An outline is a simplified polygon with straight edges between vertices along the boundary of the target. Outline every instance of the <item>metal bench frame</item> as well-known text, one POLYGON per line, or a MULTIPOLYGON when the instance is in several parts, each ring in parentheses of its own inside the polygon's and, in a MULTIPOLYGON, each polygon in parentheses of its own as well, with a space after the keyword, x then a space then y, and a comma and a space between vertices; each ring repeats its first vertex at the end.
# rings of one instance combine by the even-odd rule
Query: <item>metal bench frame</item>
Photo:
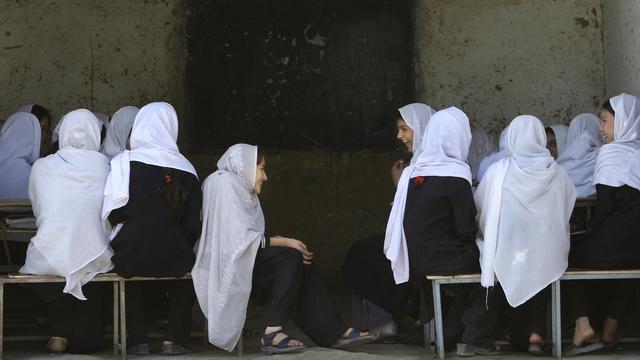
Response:
MULTIPOLYGON (((640 270, 570 270, 565 272, 562 277, 551 284, 551 324, 554 354, 555 358, 560 359, 562 355, 561 312, 561 281, 588 280, 640 279, 640 270)), ((472 274, 470 275, 444 276, 427 276, 427 280, 431 280, 434 305, 434 316, 436 339, 436 349, 439 359, 445 359, 443 331, 441 292, 440 286, 448 284, 480 283, 480 274, 472 274)), ((432 339, 427 333, 425 325, 425 339, 432 339)))

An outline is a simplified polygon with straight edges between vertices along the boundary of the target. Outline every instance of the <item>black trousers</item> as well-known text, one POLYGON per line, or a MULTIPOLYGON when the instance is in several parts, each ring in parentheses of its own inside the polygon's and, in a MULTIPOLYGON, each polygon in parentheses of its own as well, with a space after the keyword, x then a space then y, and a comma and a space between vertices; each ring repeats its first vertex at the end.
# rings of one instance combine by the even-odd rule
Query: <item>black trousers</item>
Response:
POLYGON ((277 247, 271 246, 258 251, 255 262, 253 276, 253 287, 268 293, 267 303, 265 308, 264 319, 266 326, 281 326, 290 318, 315 344, 327 347, 332 345, 348 328, 344 323, 334 303, 330 297, 325 283, 317 269, 314 265, 304 265, 301 253, 291 248, 277 247))
POLYGON ((342 271, 344 280, 349 286, 354 294, 375 304, 391 314, 395 320, 400 320, 409 315, 415 316, 419 308, 407 306, 412 302, 411 296, 415 292, 411 283, 395 284, 390 262, 386 257, 383 251, 384 243, 384 233, 375 236, 357 241, 349 249, 344 262, 342 271))
MULTIPOLYGON (((181 345, 187 346, 190 332, 191 318, 191 311, 195 298, 195 293, 192 280, 177 280, 173 281, 164 282, 169 296, 169 309, 168 328, 166 336, 166 340, 174 342, 181 345)), ((145 290, 145 282, 130 281, 126 283, 126 308, 127 322, 130 340, 129 341, 131 345, 147 343, 147 336, 145 310, 146 297, 145 290)))
POLYGON ((458 342, 486 347, 494 345, 494 335, 503 295, 501 289, 498 287, 487 289, 478 284, 453 284, 443 287, 449 292, 453 294, 453 302, 446 314, 444 321, 444 335, 445 343, 450 344, 458 342))
POLYGON ((530 335, 535 333, 544 338, 546 323, 546 313, 547 304, 550 299, 550 293, 549 286, 523 304, 515 308, 510 308, 509 315, 510 341, 513 347, 519 351, 528 351, 529 341, 530 335))
POLYGON ((71 295, 62 293, 64 284, 43 284, 33 285, 33 291, 46 303, 50 318, 51 326, 51 336, 59 337, 67 339, 67 353, 88 354, 100 351, 104 335, 104 324, 102 310, 105 296, 106 284, 96 283, 88 283, 83 286, 83 292, 87 300, 79 300, 71 295))
POLYGON ((566 294, 567 312, 569 316, 569 321, 573 322, 580 317, 588 316, 607 317, 617 320, 622 320, 626 312, 630 307, 634 299, 635 285, 639 282, 631 280, 610 280, 604 281, 591 280, 587 281, 567 281, 563 282, 564 293, 566 294))

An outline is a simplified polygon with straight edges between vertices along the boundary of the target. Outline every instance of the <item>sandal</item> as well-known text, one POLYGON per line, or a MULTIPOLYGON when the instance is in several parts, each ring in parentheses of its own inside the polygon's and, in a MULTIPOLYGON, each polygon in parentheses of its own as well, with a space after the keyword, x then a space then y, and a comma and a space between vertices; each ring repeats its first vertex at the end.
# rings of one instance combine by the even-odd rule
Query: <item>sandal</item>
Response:
POLYGON ((604 348, 606 346, 600 341, 596 340, 578 347, 576 344, 571 343, 566 347, 564 348, 562 356, 569 357, 577 356, 578 355, 593 352, 604 348))
POLYGON ((297 345, 289 346, 289 342, 294 339, 287 335, 281 330, 276 331, 268 334, 263 334, 261 341, 261 352, 266 355, 281 354, 286 353, 299 352, 307 348, 305 345, 297 345), (276 336, 276 335, 281 333, 286 336, 276 344, 272 344, 276 336))
POLYGON ((376 340, 376 337, 372 335, 361 335, 359 330, 355 329, 352 329, 348 336, 339 338, 332 346, 333 348, 338 349, 342 349, 353 346, 373 342, 376 340))

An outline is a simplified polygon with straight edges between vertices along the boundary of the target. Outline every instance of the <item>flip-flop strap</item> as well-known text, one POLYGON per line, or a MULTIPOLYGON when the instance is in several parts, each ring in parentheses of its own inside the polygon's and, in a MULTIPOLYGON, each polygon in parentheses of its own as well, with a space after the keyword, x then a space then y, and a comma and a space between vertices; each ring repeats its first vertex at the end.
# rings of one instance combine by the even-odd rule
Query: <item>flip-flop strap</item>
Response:
POLYGON ((268 334, 264 334, 262 341, 264 345, 263 346, 275 347, 281 349, 291 347, 288 345, 291 338, 291 337, 287 335, 282 331, 282 330, 278 330, 268 334), (273 342, 276 336, 281 333, 285 335, 286 335, 286 336, 275 344, 273 342))

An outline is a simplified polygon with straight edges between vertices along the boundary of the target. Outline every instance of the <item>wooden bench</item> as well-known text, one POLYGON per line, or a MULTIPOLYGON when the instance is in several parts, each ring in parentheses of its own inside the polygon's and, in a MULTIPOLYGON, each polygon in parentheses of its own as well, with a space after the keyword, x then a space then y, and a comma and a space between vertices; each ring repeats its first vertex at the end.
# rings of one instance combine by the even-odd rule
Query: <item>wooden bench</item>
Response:
MULTIPOLYGON (((562 357, 561 309, 561 281, 588 280, 603 280, 640 279, 640 270, 594 270, 570 269, 565 272, 561 278, 551 284, 551 323, 552 337, 554 348, 554 356, 559 359, 562 357)), ((427 276, 427 279, 432 282, 432 287, 434 306, 434 317, 436 340, 436 349, 439 359, 444 359, 445 355, 444 346, 441 295, 441 285, 451 284, 480 283, 480 274, 470 274, 468 275, 440 276, 427 276)), ((430 338, 425 331, 425 338, 430 338)))
MULTIPOLYGON (((126 282, 137 281, 161 281, 184 280, 192 280, 191 275, 187 274, 180 278, 168 277, 140 277, 124 278, 114 273, 108 273, 95 276, 91 281, 98 282, 111 282, 113 285, 113 353, 116 358, 119 354, 122 360, 127 359, 127 354, 126 350, 127 346, 126 309, 126 282)), ((4 336, 4 291, 5 284, 22 284, 45 283, 54 283, 65 282, 65 278, 57 276, 45 275, 11 274, 0 276, 0 360, 3 358, 3 344, 6 339, 4 336)), ((237 355, 242 357, 243 349, 242 336, 236 348, 237 355)))

